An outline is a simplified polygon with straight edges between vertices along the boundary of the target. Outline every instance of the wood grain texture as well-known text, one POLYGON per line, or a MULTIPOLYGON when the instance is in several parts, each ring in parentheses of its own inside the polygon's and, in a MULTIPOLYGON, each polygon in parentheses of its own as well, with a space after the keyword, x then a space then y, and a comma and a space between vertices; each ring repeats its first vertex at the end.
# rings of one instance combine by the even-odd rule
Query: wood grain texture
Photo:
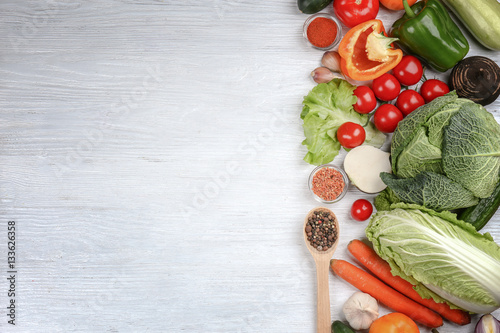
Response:
MULTIPOLYGON (((18 225, 17 327, 12 329, 1 315, 1 332, 315 332, 315 266, 303 243, 301 228, 306 212, 318 205, 307 191, 307 177, 313 168, 301 160, 305 153, 300 113, 302 98, 314 86, 308 75, 319 63, 322 53, 307 46, 302 36, 302 24, 307 16, 299 13, 294 1, 211 0, 207 1, 139 1, 125 0, 55 1, 7 0, 0 2, 0 225, 15 219, 18 225)), ((349 258, 345 245, 353 238, 362 237, 365 225, 349 218, 349 207, 356 198, 374 198, 351 187, 347 196, 331 208, 339 218, 342 235, 335 257, 349 258)), ((342 319, 341 306, 355 289, 330 275, 331 319, 342 319)), ((500 53, 483 49, 467 34, 472 46, 469 55, 484 55, 500 63, 500 53)), ((0 308, 7 305, 4 262, 0 260, 0 308)), ((500 242, 500 217, 498 213, 485 228, 500 242)), ((400 15, 381 8, 380 17, 387 25, 400 15)), ((440 333, 470 332, 471 327, 458 328, 446 323, 440 333)), ((486 107, 500 120, 500 100, 486 107)), ((6 258, 6 247, 0 242, 1 258, 6 258)), ((428 70, 427 77, 446 77, 428 70)), ((345 151, 333 163, 341 165, 345 151)))

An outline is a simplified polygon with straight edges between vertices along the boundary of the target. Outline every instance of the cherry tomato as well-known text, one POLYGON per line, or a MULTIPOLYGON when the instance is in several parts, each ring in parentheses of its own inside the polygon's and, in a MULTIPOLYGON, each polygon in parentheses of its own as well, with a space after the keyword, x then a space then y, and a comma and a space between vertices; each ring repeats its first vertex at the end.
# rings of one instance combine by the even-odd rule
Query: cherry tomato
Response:
POLYGON ((420 61, 416 57, 409 55, 404 55, 400 63, 393 68, 393 74, 396 78, 402 85, 409 86, 413 85, 417 83, 421 80, 423 73, 423 69, 420 61))
POLYGON ((396 98, 399 94, 401 90, 401 86, 398 80, 392 75, 388 73, 386 73, 373 80, 372 86, 375 96, 379 99, 383 101, 390 101, 396 98))
POLYGON ((409 89, 404 91, 399 95, 395 105, 402 112, 404 116, 406 116, 419 107, 425 104, 425 100, 419 93, 411 89, 409 89))
POLYGON ((354 95, 357 96, 357 102, 353 106, 355 111, 362 114, 366 114, 374 110, 377 104, 377 101, 373 92, 368 86, 358 86, 354 91, 354 95))
POLYGON ((394 312, 383 316, 374 321, 370 327, 369 333, 420 333, 419 329, 416 323, 412 319, 405 315, 401 313, 394 312))
POLYGON ((334 12, 341 22, 348 27, 351 28, 359 24, 369 20, 375 19, 378 13, 379 9, 379 0, 335 0, 333 3, 334 12))
POLYGON ((391 104, 383 104, 375 111, 374 118, 374 123, 377 129, 383 132, 388 133, 392 133, 396 128, 399 122, 403 119, 403 115, 399 109, 395 106, 391 104))
POLYGON ((339 127, 337 131, 337 138, 340 143, 343 147, 348 149, 356 147, 360 145, 364 142, 366 135, 365 129, 361 125, 351 122, 346 122, 339 127))
POLYGON ((351 208, 351 216, 354 220, 359 221, 364 221, 368 219, 371 215, 373 211, 373 207, 371 203, 367 200, 363 199, 359 199, 355 201, 354 202, 351 208))
POLYGON ((448 93, 450 90, 446 83, 442 81, 435 79, 430 79, 425 81, 422 85, 420 89, 420 93, 424 99, 426 103, 428 103, 434 99, 438 97, 442 96, 448 93))

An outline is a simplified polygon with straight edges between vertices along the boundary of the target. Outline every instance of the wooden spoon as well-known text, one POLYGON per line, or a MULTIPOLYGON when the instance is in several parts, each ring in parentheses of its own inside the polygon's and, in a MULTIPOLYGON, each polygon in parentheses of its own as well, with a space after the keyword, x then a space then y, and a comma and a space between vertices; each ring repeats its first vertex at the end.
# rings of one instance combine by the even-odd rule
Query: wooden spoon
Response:
POLYGON ((304 240, 309 251, 313 257, 316 265, 317 285, 317 333, 331 333, 331 316, 330 309, 329 286, 329 263, 337 247, 339 238, 339 226, 338 221, 334 213, 328 209, 323 207, 319 207, 312 210, 307 214, 303 227, 304 240), (337 236, 332 246, 326 251, 320 251, 313 247, 307 238, 307 234, 305 230, 309 217, 313 215, 315 211, 327 212, 334 217, 333 221, 337 232, 337 236))

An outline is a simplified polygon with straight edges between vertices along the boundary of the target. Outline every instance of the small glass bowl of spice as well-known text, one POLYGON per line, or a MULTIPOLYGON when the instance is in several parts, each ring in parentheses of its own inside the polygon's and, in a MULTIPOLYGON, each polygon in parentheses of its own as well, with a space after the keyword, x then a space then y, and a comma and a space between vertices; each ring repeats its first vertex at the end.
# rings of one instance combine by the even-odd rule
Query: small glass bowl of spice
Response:
POLYGON ((347 192, 349 183, 349 179, 346 173, 342 169, 330 164, 326 164, 317 167, 312 171, 309 177, 309 188, 314 198, 320 202, 327 204, 338 202, 344 197, 347 192))
POLYGON ((327 50, 333 48, 340 42, 341 36, 341 26, 339 21, 332 16, 324 13, 319 13, 309 16, 303 25, 303 34, 306 40, 314 47, 320 50, 327 50))

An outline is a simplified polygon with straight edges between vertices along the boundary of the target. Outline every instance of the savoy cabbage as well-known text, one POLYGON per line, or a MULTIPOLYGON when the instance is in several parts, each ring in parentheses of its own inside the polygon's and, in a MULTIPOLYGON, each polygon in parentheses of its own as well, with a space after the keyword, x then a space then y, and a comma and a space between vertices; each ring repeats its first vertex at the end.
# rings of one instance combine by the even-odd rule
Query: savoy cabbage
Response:
POLYGON ((500 178, 500 126, 489 112, 484 107, 467 99, 458 98, 454 91, 415 110, 399 123, 394 133, 391 144, 391 159, 393 175, 384 174, 380 175, 388 187, 401 201, 418 204, 437 210, 450 210, 476 205, 479 198, 485 198, 491 195, 500 178))

